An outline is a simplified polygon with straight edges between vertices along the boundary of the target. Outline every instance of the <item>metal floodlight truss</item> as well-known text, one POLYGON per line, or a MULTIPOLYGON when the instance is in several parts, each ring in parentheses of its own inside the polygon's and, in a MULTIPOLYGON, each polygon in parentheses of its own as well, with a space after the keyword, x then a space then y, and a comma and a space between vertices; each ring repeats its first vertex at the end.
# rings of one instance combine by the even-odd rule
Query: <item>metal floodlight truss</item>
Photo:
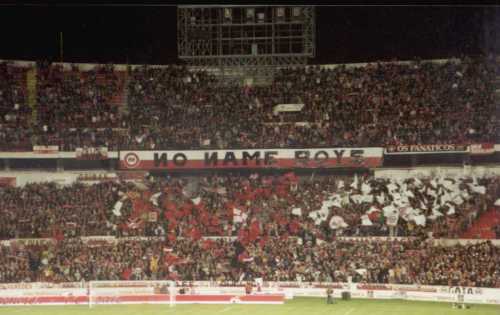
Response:
POLYGON ((217 68, 220 73, 248 71, 263 74, 281 66, 303 65, 307 64, 307 59, 315 56, 315 23, 314 6, 245 6, 222 5, 218 6, 179 6, 177 10, 178 56, 189 65, 196 68, 217 68))

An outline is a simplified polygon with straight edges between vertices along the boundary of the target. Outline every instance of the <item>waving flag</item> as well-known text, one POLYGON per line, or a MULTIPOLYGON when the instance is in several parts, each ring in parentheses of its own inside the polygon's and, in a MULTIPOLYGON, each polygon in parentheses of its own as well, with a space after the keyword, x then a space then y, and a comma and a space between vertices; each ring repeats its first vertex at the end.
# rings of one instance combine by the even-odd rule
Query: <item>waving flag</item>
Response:
POLYGON ((348 225, 341 216, 333 216, 330 220, 329 225, 331 229, 335 229, 344 228, 348 226, 348 225))

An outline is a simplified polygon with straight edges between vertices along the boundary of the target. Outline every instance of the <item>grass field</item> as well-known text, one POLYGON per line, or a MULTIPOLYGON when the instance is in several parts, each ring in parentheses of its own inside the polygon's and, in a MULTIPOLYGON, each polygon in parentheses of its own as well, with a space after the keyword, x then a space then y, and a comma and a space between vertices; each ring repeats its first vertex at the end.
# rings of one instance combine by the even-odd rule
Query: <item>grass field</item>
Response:
POLYGON ((266 314, 279 315, 362 315, 366 314, 375 315, 395 314, 410 315, 429 315, 467 314, 500 315, 500 306, 488 305, 472 305, 470 309, 462 310, 452 308, 450 303, 418 302, 395 300, 384 301, 378 300, 362 300, 340 301, 333 305, 327 305, 324 299, 314 298, 296 298, 281 305, 178 305, 172 308, 167 305, 101 305, 90 309, 85 306, 32 306, 0 307, 0 315, 78 315, 82 314, 123 315, 157 315, 161 314, 200 315, 222 314, 227 315, 262 315, 266 314))

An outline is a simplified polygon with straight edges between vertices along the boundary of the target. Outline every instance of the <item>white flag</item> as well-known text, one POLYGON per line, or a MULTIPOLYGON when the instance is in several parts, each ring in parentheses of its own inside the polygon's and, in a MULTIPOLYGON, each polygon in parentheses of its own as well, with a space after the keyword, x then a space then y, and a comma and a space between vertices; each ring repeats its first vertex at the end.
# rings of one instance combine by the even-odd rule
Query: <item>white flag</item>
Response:
POLYGON ((452 215, 456 213, 455 208, 454 206, 449 204, 448 207, 449 205, 449 210, 447 211, 447 215, 452 215))
POLYGON ((351 197, 350 197, 355 204, 360 204, 363 198, 363 196, 359 194, 354 194, 356 195, 351 195, 351 197))
POLYGON ((397 190, 398 190, 398 186, 395 184, 391 182, 391 183, 387 185, 387 188, 390 193, 392 193, 397 190))
POLYGON ((300 208, 293 208, 292 210, 292 214, 297 216, 301 216, 302 214, 302 209, 300 208))
POLYGON ((427 194, 435 198, 437 198, 437 194, 435 190, 429 189, 427 190, 427 194))
POLYGON ((432 212, 434 217, 435 216, 436 218, 442 216, 444 215, 439 211, 440 207, 441 206, 435 206, 437 207, 433 207, 432 212))
POLYGON ((362 216, 361 215, 361 219, 362 223, 360 223, 364 226, 369 226, 373 225, 372 221, 370 220, 368 215, 366 214, 362 216))
POLYGON ((351 183, 350 187, 354 189, 357 189, 358 183, 358 178, 356 173, 354 179, 353 183, 351 183))
POLYGON ((123 205, 123 202, 121 201, 117 201, 114 206, 112 211, 115 216, 121 216, 121 209, 123 205))
POLYGON ((434 179, 430 181, 430 185, 434 188, 438 187, 437 186, 437 183, 435 179, 434 179))
POLYGON ((337 189, 339 189, 339 190, 344 188, 344 182, 343 180, 339 180, 337 184, 337 189))
POLYGON ((458 205, 460 205, 464 203, 464 199, 459 195, 456 196, 456 197, 452 199, 452 202, 458 205))
POLYGON ((340 208, 342 206, 341 203, 340 197, 337 194, 331 202, 331 206, 336 206, 334 207, 340 208))
POLYGON ((485 194, 486 192, 486 188, 484 186, 476 185, 469 184, 469 186, 471 189, 473 191, 479 194, 485 194))
POLYGON ((399 211, 392 205, 390 205, 383 208, 384 214, 384 215, 386 218, 386 224, 389 226, 396 226, 399 218, 399 211))
POLYGON ((201 201, 201 197, 197 197, 190 200, 192 200, 192 201, 195 205, 199 205, 201 201))
POLYGON ((363 195, 362 199, 361 197, 361 202, 364 203, 370 203, 374 202, 374 196, 372 195, 363 195))
POLYGON ((263 286, 263 278, 255 278, 254 280, 257 285, 261 287, 263 286))
POLYGON ((414 180, 414 184, 417 188, 418 187, 422 186, 422 183, 419 178, 415 177, 414 180))
POLYGON ((372 189, 371 190, 371 186, 365 183, 362 183, 361 190, 364 196, 365 195, 366 195, 370 193, 372 189))
POLYGON ((342 217, 338 216, 333 216, 330 221, 329 224, 330 228, 333 229, 344 228, 348 226, 347 224, 342 217))
POLYGON ((383 205, 385 202, 385 196, 383 192, 380 196, 376 196, 376 199, 379 204, 383 205))
POLYGON ((425 226, 426 224, 426 219, 424 215, 415 215, 413 218, 416 224, 421 226, 425 226))
POLYGON ((233 211, 233 222, 238 223, 245 222, 248 216, 247 214, 242 212, 240 209, 234 208, 233 211))
POLYGON ((153 194, 150 199, 150 201, 154 204, 152 205, 158 206, 158 201, 159 197, 161 194, 161 192, 159 192, 154 194, 153 194))
POLYGON ((240 277, 239 280, 240 284, 242 282, 246 275, 246 274, 247 273, 243 272, 240 277))
POLYGON ((431 220, 435 220, 439 217, 444 215, 438 210, 437 210, 439 207, 433 209, 432 215, 428 216, 428 219, 431 220))

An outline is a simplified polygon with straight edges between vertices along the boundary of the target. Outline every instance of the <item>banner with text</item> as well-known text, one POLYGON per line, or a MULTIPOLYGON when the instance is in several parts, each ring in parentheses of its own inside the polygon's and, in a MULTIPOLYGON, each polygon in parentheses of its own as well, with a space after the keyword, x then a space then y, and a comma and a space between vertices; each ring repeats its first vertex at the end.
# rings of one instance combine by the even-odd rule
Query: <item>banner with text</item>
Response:
POLYGON ((85 147, 83 148, 79 147, 81 148, 76 148, 75 153, 75 158, 81 160, 103 160, 108 159, 108 148, 106 147, 85 147))
POLYGON ((120 168, 125 169, 156 170, 189 169, 220 169, 243 168, 328 168, 345 167, 349 168, 366 167, 370 168, 382 166, 383 148, 320 148, 318 149, 275 149, 241 150, 210 150, 188 151, 120 151, 120 168))
POLYGON ((466 153, 468 148, 467 145, 451 144, 431 144, 427 145, 391 145, 385 148, 385 154, 431 154, 454 153, 466 153))
POLYGON ((37 145, 33 146, 33 152, 39 154, 53 154, 59 152, 59 147, 54 145, 45 146, 41 145, 37 145))

